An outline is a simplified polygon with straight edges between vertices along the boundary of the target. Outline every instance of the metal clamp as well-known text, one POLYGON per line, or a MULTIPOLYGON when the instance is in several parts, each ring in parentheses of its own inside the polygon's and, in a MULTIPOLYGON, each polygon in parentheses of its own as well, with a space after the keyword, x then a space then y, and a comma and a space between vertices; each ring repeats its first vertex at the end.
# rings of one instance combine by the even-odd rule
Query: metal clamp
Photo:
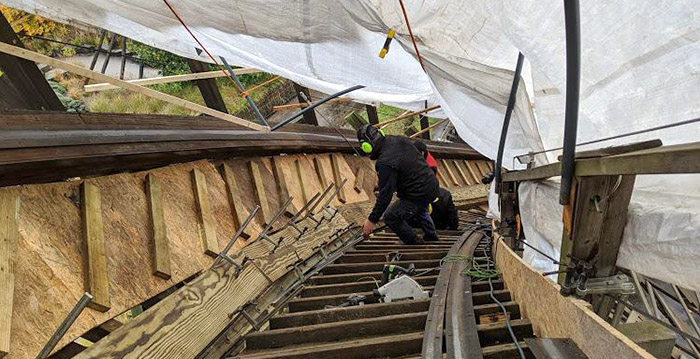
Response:
POLYGON ((576 294, 581 297, 588 295, 599 295, 603 294, 614 295, 620 295, 627 296, 635 294, 636 291, 633 283, 627 275, 623 274, 618 274, 610 277, 590 278, 576 288, 576 294))
POLYGON ((288 265, 287 268, 289 268, 293 267, 294 270, 298 277, 300 282, 302 283, 306 281, 306 277, 302 268, 300 266, 305 263, 302 259, 298 259, 295 263, 288 265))
POLYGON ((262 314, 257 308, 255 303, 248 301, 231 314, 229 314, 229 319, 233 319, 237 315, 239 314, 244 317, 255 330, 258 331, 263 327, 264 321, 260 321, 255 319, 247 310, 247 308, 252 306, 254 310, 258 312, 258 314, 262 314))

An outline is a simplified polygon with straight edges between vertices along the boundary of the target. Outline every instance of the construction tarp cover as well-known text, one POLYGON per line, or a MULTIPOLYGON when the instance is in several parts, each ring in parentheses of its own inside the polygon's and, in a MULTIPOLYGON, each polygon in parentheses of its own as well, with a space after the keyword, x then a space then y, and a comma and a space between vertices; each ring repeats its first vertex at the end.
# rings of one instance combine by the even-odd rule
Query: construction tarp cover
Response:
MULTIPOLYGON (((526 61, 505 149, 504 166, 510 168, 520 166, 513 160, 515 155, 562 146, 566 74, 563 0, 479 1, 434 0, 430 1, 403 0, 425 69, 418 62, 398 0, 341 0, 337 1, 291 0, 118 0, 0 0, 6 5, 64 22, 86 23, 183 56, 212 62, 176 17, 176 13, 212 55, 225 57, 229 63, 261 69, 290 79, 306 86, 329 94, 359 83, 367 87, 348 96, 362 102, 381 102, 413 110, 437 104, 442 108, 430 116, 448 117, 463 139, 484 155, 495 157, 518 51, 524 54, 526 61), (377 57, 390 28, 398 33, 385 59, 377 57)), ((580 5, 582 55, 579 142, 616 135, 700 117, 700 1, 619 0, 615 1, 582 1, 580 5)), ((696 238, 700 225, 700 179, 694 175, 672 176, 639 176, 618 262, 619 266, 700 291, 700 250, 696 238)), ((521 186, 524 227, 530 241, 558 256, 562 208, 554 203, 557 185, 534 183, 521 186)), ((666 145, 697 141, 700 127, 697 123, 579 148, 583 150, 657 138, 666 145)), ((555 151, 536 157, 537 165, 554 161, 560 152, 555 151)))

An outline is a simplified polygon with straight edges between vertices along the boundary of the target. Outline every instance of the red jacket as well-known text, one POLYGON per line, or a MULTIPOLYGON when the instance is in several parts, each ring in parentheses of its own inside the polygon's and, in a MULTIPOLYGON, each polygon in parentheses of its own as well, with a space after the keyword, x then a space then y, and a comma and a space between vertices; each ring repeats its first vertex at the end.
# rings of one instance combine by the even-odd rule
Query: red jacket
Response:
POLYGON ((438 163, 437 162, 430 153, 427 153, 426 158, 425 158, 428 165, 430 169, 432 169, 436 174, 437 172, 438 163))

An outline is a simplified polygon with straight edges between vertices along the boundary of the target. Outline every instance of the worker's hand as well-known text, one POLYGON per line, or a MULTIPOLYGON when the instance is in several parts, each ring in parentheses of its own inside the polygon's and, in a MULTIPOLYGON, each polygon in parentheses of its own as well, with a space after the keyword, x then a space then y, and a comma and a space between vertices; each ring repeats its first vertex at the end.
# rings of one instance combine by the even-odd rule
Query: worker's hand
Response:
POLYGON ((366 220, 363 224, 363 236, 366 238, 368 238, 372 231, 373 231, 375 223, 371 222, 370 220, 366 220))

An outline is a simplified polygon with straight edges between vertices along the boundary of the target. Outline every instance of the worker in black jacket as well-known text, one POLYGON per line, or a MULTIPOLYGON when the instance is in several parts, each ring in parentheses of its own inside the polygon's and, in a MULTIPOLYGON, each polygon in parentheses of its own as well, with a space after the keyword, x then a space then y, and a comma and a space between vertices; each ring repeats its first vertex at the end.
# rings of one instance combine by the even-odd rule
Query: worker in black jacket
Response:
POLYGON ((452 199, 452 196, 449 190, 441 187, 439 189, 439 193, 436 199, 431 204, 432 211, 430 213, 436 229, 441 229, 458 230, 459 224, 458 213, 452 199))
POLYGON ((436 177, 410 139, 396 136, 385 136, 378 129, 371 125, 363 125, 357 133, 363 152, 369 154, 371 159, 376 161, 375 166, 379 182, 379 191, 374 208, 368 218, 363 225, 363 235, 368 236, 383 214, 386 225, 395 232, 401 241, 407 244, 415 244, 420 242, 413 230, 407 221, 415 217, 420 217, 420 225, 424 232, 423 240, 438 240, 434 225, 428 214, 428 204, 437 197, 439 187, 436 177), (392 197, 396 191, 399 200, 390 205, 392 197))

